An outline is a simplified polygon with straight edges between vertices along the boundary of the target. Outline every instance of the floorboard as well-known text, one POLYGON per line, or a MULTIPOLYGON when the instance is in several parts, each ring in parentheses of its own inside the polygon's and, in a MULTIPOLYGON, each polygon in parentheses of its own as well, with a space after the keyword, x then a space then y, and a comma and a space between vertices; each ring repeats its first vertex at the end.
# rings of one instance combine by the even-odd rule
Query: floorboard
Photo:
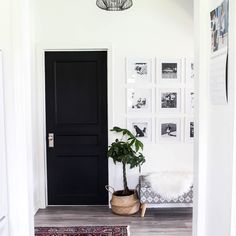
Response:
POLYGON ((192 236, 192 208, 162 209, 148 209, 144 218, 140 218, 140 213, 127 217, 114 215, 111 211, 107 206, 78 206, 74 207, 73 206, 69 207, 49 207, 38 211, 35 216, 35 226, 73 226, 96 225, 130 225, 130 232, 131 236, 192 236))

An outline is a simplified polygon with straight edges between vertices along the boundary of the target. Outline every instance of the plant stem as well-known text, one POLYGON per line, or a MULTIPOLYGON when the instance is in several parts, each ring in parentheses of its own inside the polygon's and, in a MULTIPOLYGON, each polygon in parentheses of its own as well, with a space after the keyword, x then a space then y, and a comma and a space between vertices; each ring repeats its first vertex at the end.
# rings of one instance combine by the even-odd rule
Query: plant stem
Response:
POLYGON ((126 165, 123 161, 122 163, 123 167, 123 180, 124 188, 123 195, 129 195, 130 192, 127 184, 126 168, 126 165))

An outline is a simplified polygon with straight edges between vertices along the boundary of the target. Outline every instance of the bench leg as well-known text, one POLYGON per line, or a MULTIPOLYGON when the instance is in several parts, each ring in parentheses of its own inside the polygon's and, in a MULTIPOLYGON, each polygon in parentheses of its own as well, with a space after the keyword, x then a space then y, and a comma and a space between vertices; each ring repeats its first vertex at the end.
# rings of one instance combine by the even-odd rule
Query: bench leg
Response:
POLYGON ((147 206, 147 204, 143 203, 145 204, 141 204, 141 217, 144 217, 145 215, 146 210, 147 206))

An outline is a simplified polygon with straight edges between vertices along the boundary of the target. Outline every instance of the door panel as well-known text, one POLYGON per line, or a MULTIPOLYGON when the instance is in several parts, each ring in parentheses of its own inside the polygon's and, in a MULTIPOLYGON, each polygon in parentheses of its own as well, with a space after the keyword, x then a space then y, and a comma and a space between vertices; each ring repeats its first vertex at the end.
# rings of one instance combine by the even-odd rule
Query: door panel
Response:
POLYGON ((72 205, 107 204, 108 197, 104 187, 108 181, 108 160, 106 156, 107 144, 107 61, 107 52, 45 52, 46 82, 46 112, 47 134, 54 133, 54 147, 47 147, 48 205, 72 205))
POLYGON ((57 124, 98 124, 99 96, 97 76, 97 65, 96 61, 92 62, 60 62, 55 64, 56 77, 55 78, 56 93, 55 95, 56 97, 55 102, 57 114, 56 113, 57 124), (75 109, 81 110, 83 112, 79 112, 75 109), (72 110, 71 107, 77 108, 72 110), (66 83, 64 82, 66 77, 66 83))

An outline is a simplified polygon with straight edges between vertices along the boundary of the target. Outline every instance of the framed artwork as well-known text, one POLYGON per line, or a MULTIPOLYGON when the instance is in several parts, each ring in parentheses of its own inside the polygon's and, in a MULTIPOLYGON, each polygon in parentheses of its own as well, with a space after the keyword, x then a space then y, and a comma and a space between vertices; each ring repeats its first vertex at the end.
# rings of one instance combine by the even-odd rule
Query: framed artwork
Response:
POLYGON ((127 88, 127 113, 131 113, 133 112, 137 113, 142 112, 146 112, 151 113, 152 111, 152 89, 146 88, 127 88))
POLYGON ((181 140, 181 119, 179 118, 160 118, 158 124, 158 132, 159 140, 165 142, 180 142, 181 140))
POLYGON ((185 107, 186 105, 186 113, 194 113, 195 93, 193 89, 186 89, 186 96, 185 101, 186 103, 185 107))
POLYGON ((171 89, 159 89, 158 98, 159 102, 158 100, 159 111, 164 113, 167 112, 180 112, 181 108, 181 89, 169 88, 171 89))
POLYGON ((180 59, 162 59, 159 61, 159 65, 157 66, 159 73, 159 77, 161 82, 181 82, 182 68, 182 60, 180 59))
POLYGON ((150 83, 152 80, 152 59, 148 59, 142 58, 144 59, 134 58, 127 58, 126 61, 127 80, 127 83, 150 83))
POLYGON ((227 48, 228 44, 228 39, 229 19, 229 2, 228 0, 224 0, 219 6, 212 11, 210 12, 211 28, 211 52, 214 53, 218 51, 223 48, 227 48))
POLYGON ((194 80, 195 76, 194 71, 194 63, 193 59, 186 59, 186 85, 190 85, 192 88, 194 85, 194 80))
POLYGON ((143 142, 151 142, 152 140, 152 119, 150 118, 128 118, 127 121, 127 127, 133 134, 133 135, 139 139, 143 142))
POLYGON ((193 142, 194 138, 194 118, 186 118, 185 121, 185 141, 188 142, 193 142))

